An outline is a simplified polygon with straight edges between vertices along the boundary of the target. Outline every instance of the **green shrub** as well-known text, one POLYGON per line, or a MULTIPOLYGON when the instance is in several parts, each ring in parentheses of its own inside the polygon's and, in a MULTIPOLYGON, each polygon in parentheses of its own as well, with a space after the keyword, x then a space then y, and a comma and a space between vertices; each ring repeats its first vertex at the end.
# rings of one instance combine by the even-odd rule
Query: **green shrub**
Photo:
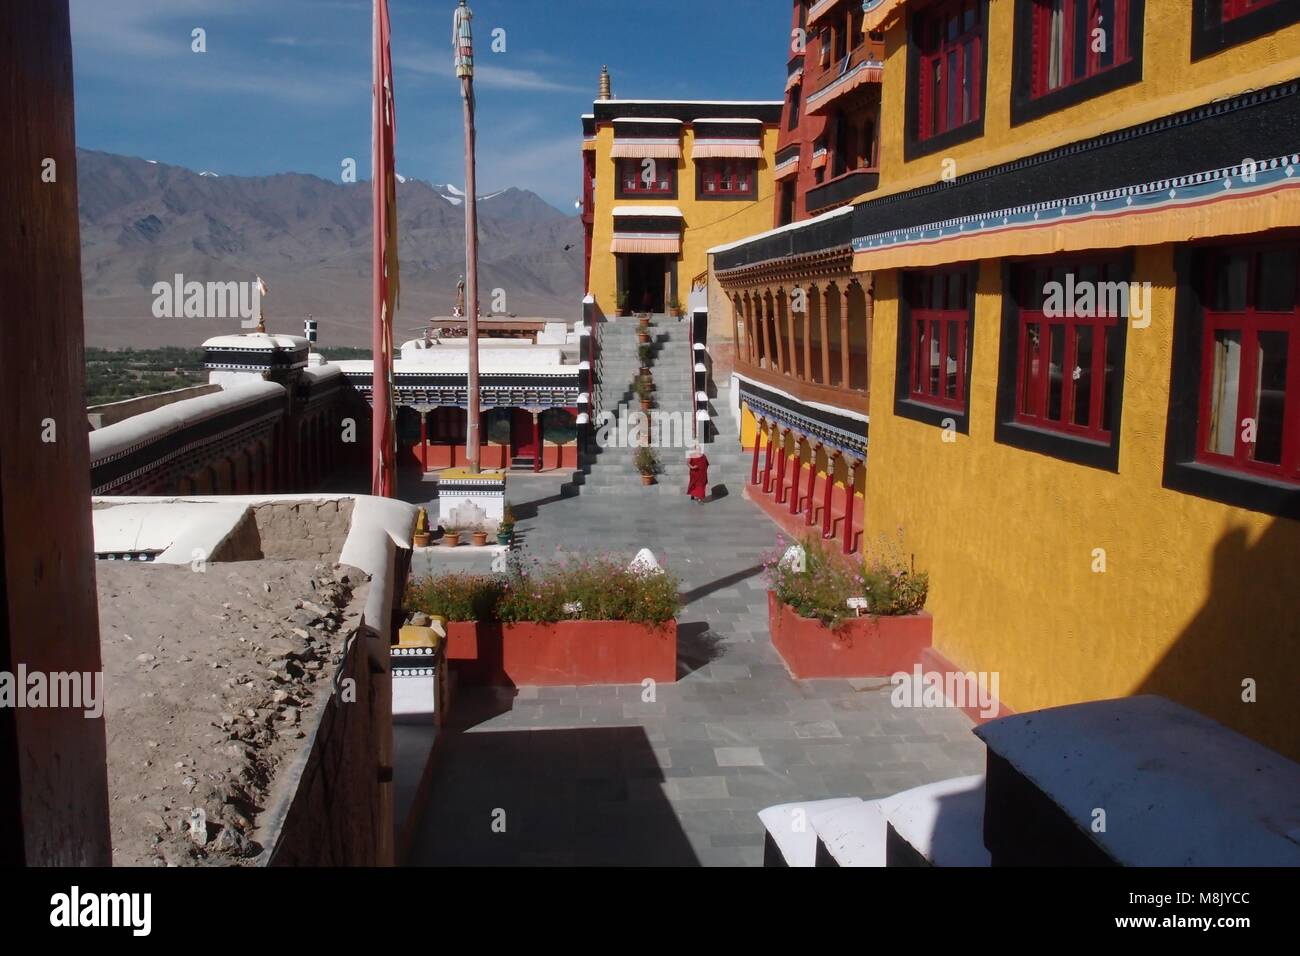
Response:
POLYGON ((803 617, 815 619, 834 629, 856 613, 847 604, 851 597, 865 597, 867 614, 874 616, 896 616, 916 613, 923 610, 928 594, 928 573, 916 571, 910 558, 904 558, 901 532, 892 544, 883 540, 865 554, 860 565, 828 552, 817 538, 809 535, 800 542, 804 553, 802 566, 784 557, 788 543, 780 541, 781 549, 765 560, 769 584, 778 600, 803 617))
POLYGON ((784 557, 788 545, 780 540, 781 549, 765 561, 770 585, 778 600, 803 617, 816 619, 828 627, 834 628, 853 613, 847 604, 848 598, 861 594, 861 580, 848 562, 828 554, 817 539, 808 534, 800 543, 803 551, 802 564, 784 557))
POLYGON ((449 621, 466 621, 493 620, 504 589, 504 579, 498 576, 469 574, 461 572, 434 577, 424 577, 413 581, 407 586, 406 605, 409 610, 442 616, 449 621))
POLYGON ((496 576, 454 574, 416 580, 408 589, 407 609, 442 615, 450 621, 551 622, 562 620, 605 620, 657 625, 675 619, 680 607, 679 582, 668 572, 650 573, 629 570, 620 559, 608 556, 596 558, 571 559, 561 564, 526 568, 514 556, 508 574, 496 576))

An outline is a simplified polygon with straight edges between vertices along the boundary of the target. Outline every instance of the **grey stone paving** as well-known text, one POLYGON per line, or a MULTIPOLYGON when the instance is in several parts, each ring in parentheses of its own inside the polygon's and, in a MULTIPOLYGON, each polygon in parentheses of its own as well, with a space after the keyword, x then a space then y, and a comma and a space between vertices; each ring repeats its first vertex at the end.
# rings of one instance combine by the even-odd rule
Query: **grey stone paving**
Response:
POLYGON ((896 710, 880 681, 796 681, 789 676, 768 638, 762 556, 777 547, 777 528, 741 496, 733 476, 723 476, 730 493, 702 506, 632 487, 626 495, 549 499, 518 527, 526 552, 536 557, 591 549, 627 555, 647 546, 681 579, 686 603, 680 618, 678 682, 659 686, 654 702, 642 701, 642 687, 531 687, 463 690, 455 703, 456 727, 444 738, 411 861, 416 864, 759 865, 763 833, 755 811, 774 803, 848 795, 870 798, 983 769, 983 749, 958 710, 896 710))

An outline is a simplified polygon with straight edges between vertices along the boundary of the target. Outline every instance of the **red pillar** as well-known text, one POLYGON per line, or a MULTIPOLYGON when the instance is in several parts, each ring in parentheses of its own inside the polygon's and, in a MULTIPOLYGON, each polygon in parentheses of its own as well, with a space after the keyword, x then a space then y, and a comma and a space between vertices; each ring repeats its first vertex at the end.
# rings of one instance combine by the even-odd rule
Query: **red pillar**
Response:
POLYGON ((785 449, 785 431, 780 431, 779 438, 780 446, 778 450, 779 457, 777 469, 777 474, 774 492, 775 501, 779 504, 785 501, 785 488, 784 483, 787 461, 787 457, 785 449))
POLYGON ((766 447, 762 487, 763 493, 766 494, 770 491, 771 475, 773 460, 774 446, 771 431, 765 431, 766 447))
POLYGON ((852 553, 853 547, 853 517, 855 494, 857 463, 855 462, 849 466, 847 476, 844 524, 843 553, 848 554, 852 553))
POLYGON ((814 519, 814 497, 817 472, 816 465, 817 448, 810 448, 810 460, 806 495, 807 505, 805 512, 805 525, 811 526, 814 519))
POLYGON ((540 472, 542 469, 542 459, 544 452, 544 435, 539 413, 535 411, 532 415, 533 423, 533 435, 535 451, 534 459, 533 472, 540 472))
POLYGON ((827 539, 831 538, 831 514, 833 495, 835 461, 839 457, 838 453, 833 456, 829 456, 827 460, 827 473, 824 487, 822 528, 823 538, 827 539))
POLYGON ((790 489, 789 513, 793 515, 798 513, 798 505, 800 500, 799 489, 799 481, 802 464, 800 454, 800 444, 796 439, 793 463, 793 471, 790 489))
POLYGON ((751 485, 758 485, 758 475, 760 444, 760 437, 762 433, 762 425, 761 421, 755 431, 752 463, 751 470, 751 485))
POLYGON ((422 472, 428 472, 428 444, 427 421, 427 411, 421 409, 420 414, 420 457, 422 472))

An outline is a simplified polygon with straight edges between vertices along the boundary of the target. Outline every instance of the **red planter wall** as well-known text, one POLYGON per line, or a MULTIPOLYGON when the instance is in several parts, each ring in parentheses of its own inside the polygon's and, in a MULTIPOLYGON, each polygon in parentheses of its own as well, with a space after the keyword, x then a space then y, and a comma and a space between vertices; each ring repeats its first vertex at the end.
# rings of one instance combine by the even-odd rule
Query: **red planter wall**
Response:
POLYGON ((657 626, 601 621, 566 621, 552 624, 522 623, 501 625, 454 621, 448 625, 447 657, 461 679, 474 683, 513 686, 534 685, 638 684, 648 677, 658 682, 676 681, 677 638, 676 621, 657 626))
POLYGON ((928 612, 905 616, 851 619, 834 631, 814 619, 801 618, 791 609, 777 601, 774 592, 768 591, 769 625, 773 644, 794 676, 801 679, 822 678, 887 677, 900 671, 909 672, 921 661, 923 652, 932 645, 932 618, 928 612))

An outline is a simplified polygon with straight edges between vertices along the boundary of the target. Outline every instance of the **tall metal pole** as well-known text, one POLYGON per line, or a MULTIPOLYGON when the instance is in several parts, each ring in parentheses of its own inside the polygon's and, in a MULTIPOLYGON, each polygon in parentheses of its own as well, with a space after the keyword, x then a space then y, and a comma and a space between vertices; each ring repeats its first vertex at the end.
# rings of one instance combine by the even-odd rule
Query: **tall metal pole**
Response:
POLYGON ((455 62, 457 74, 461 81, 465 131, 465 196, 466 298, 468 369, 467 452, 467 468, 472 474, 480 471, 480 421, 478 327, 478 284, 477 271, 478 259, 477 236, 474 108, 473 79, 473 46, 471 24, 472 14, 465 0, 461 0, 454 17, 453 43, 456 51, 455 62))

